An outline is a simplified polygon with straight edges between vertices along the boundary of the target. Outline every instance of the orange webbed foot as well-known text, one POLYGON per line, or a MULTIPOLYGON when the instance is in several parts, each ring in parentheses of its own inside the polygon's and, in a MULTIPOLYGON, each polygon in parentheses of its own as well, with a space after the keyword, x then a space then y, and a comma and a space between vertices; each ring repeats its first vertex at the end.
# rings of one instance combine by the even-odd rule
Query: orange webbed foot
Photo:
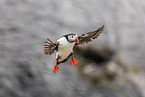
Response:
POLYGON ((60 68, 56 65, 55 65, 53 71, 54 72, 55 72, 60 68))
POLYGON ((57 65, 57 60, 56 63, 53 69, 53 72, 56 72, 59 68, 57 65))
POLYGON ((78 63, 79 62, 73 59, 71 61, 72 66, 73 65, 77 65, 78 63))
POLYGON ((75 59, 74 60, 72 55, 71 64, 73 65, 77 65, 78 64, 78 60, 77 62, 75 59))

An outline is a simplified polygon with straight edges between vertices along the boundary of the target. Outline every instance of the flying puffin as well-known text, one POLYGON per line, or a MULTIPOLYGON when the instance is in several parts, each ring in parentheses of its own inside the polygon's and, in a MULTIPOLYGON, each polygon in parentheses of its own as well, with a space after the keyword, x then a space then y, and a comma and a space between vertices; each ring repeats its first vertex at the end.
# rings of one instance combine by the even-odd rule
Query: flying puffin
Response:
POLYGON ((58 65, 61 63, 62 63, 66 62, 71 56, 71 62, 69 62, 73 65, 77 65, 78 64, 78 60, 77 62, 73 57, 73 48, 76 46, 78 46, 86 44, 94 39, 96 39, 103 30, 104 29, 104 25, 102 25, 98 30, 91 32, 89 32, 85 34, 83 34, 79 36, 77 36, 77 34, 72 33, 64 35, 59 38, 56 43, 53 43, 51 40, 47 39, 46 43, 45 41, 44 50, 45 54, 49 54, 49 55, 53 54, 56 49, 56 60, 55 65, 53 71, 54 72, 55 72, 59 69, 58 65))

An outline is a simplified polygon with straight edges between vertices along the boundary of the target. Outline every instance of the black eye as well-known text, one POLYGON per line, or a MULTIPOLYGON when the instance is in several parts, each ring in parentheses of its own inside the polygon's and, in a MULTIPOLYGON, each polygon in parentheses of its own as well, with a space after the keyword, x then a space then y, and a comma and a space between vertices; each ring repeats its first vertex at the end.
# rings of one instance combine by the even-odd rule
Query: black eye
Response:
POLYGON ((73 36, 70 37, 73 38, 73 36))

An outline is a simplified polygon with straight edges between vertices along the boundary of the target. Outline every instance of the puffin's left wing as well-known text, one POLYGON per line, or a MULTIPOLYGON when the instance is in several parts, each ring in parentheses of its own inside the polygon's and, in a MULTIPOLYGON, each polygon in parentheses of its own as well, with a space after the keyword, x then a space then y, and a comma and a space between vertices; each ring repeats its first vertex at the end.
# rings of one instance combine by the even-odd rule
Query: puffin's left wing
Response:
POLYGON ((50 54, 50 55, 54 53, 54 52, 57 48, 58 44, 52 42, 51 40, 47 39, 46 43, 45 41, 44 50, 45 54, 50 54))
POLYGON ((86 44, 94 39, 96 39, 103 30, 104 29, 104 25, 102 25, 98 30, 91 32, 85 33, 87 34, 83 34, 79 36, 78 35, 79 43, 76 43, 75 46, 78 46, 86 44))

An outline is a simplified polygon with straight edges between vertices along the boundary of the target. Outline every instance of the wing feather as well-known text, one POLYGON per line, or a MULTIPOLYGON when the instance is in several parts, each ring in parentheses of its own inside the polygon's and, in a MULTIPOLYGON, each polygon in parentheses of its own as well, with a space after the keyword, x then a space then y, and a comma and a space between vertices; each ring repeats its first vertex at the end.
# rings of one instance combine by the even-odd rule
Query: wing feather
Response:
POLYGON ((47 39, 46 43, 45 41, 44 50, 45 54, 50 54, 50 55, 54 53, 54 52, 57 48, 57 44, 52 42, 51 40, 47 39))
POLYGON ((86 44, 94 39, 96 39, 103 30, 104 29, 104 25, 102 25, 98 30, 91 32, 86 33, 79 36, 78 35, 79 43, 74 44, 77 46, 78 46, 86 44))

